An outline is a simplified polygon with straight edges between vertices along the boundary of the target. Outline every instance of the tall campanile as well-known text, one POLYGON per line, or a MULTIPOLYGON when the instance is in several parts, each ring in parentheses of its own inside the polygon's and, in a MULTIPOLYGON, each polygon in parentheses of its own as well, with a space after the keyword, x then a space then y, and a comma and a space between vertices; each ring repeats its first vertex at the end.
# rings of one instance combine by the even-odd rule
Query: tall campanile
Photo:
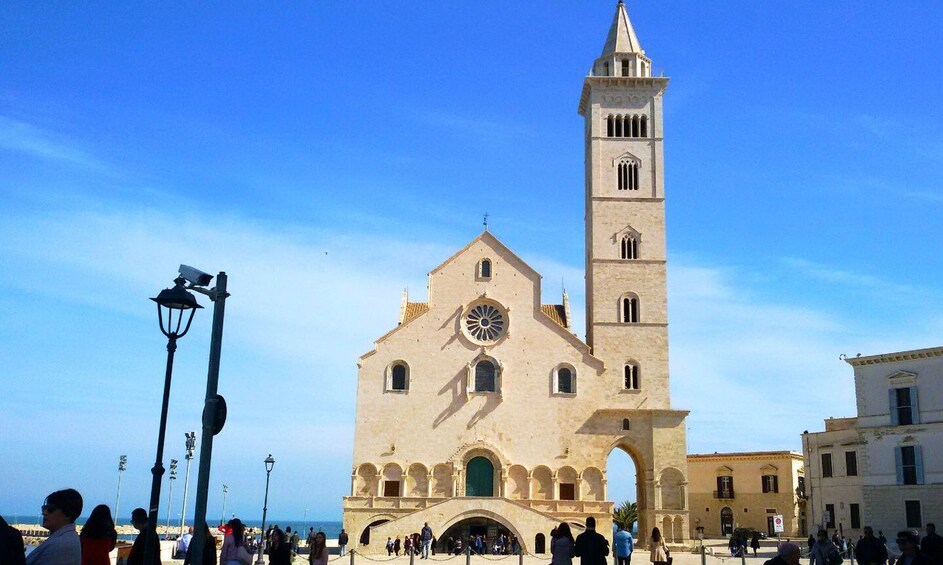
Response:
POLYGON ((670 409, 669 389, 663 148, 663 94, 670 80, 653 76, 651 60, 645 55, 625 8, 620 0, 600 57, 594 61, 590 76, 585 78, 578 110, 585 119, 587 340, 595 356, 605 361, 607 372, 622 383, 618 398, 635 409, 670 409))

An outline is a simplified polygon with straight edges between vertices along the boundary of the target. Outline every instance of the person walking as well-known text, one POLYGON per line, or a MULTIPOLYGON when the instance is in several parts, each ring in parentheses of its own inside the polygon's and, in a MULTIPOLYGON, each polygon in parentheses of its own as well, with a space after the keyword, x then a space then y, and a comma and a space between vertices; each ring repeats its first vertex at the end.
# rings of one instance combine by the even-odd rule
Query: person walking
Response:
POLYGON ((551 565, 572 565, 572 559, 575 554, 575 542, 568 524, 564 522, 556 530, 556 535, 551 540, 550 546, 552 557, 551 565))
POLYGON ((825 530, 818 530, 816 542, 810 553, 810 565, 833 565, 833 560, 841 559, 840 553, 838 549, 829 539, 825 530))
POLYGON ((398 535, 393 544, 393 549, 394 555, 398 557, 402 546, 401 538, 398 535))
POLYGON ((799 565, 801 552, 799 546, 788 541, 779 545, 777 556, 765 562, 764 565, 799 565))
POLYGON ((613 539, 613 547, 617 560, 617 565, 630 565, 631 555, 634 549, 634 540, 631 534, 625 529, 625 525, 621 523, 617 527, 617 531, 613 539))
POLYGON ((901 556, 895 561, 899 565, 937 565, 937 562, 933 562, 924 554, 920 550, 918 546, 919 538, 915 532, 905 530, 898 532, 896 543, 901 552, 901 556))
POLYGON ((340 550, 340 556, 346 556, 347 552, 347 546, 349 542, 349 536, 343 527, 338 537, 338 543, 340 550))
POLYGON ((155 548, 154 555, 154 559, 152 565, 160 565, 159 539, 156 532, 150 530, 148 524, 148 515, 146 510, 142 508, 137 508, 132 511, 131 518, 132 526, 138 530, 139 532, 134 541, 127 560, 127 565, 144 565, 145 546, 148 535, 152 538, 153 547, 155 548))
POLYGON ((422 551, 421 559, 429 559, 430 547, 432 544, 433 532, 427 521, 425 522, 420 534, 420 538, 422 551))
POLYGON ((388 537, 388 539, 386 543, 386 548, 388 552, 388 556, 389 556, 393 555, 394 543, 391 537, 388 537))
POLYGON ((291 540, 288 536, 287 531, 283 532, 279 530, 275 530, 272 535, 271 542, 269 546, 269 565, 291 565, 293 554, 293 549, 291 544, 291 540))
POLYGON ((927 535, 923 537, 920 546, 922 553, 934 563, 939 564, 943 564, 943 536, 937 535, 934 523, 927 523, 925 528, 927 535))
POLYGON ((229 533, 225 535, 219 558, 221 565, 251 565, 252 561, 252 557, 245 545, 245 527, 239 518, 233 518, 226 524, 229 528, 229 533))
POLYGON ((0 563, 12 565, 25 565, 25 547, 22 536, 18 529, 11 526, 0 515, 0 563))
POLYGON ((608 539, 595 531, 596 523, 595 518, 591 516, 586 518, 586 529, 576 539, 574 545, 574 555, 580 557, 580 561, 581 565, 607 565, 606 557, 609 555, 609 543, 608 539))
MULTIPOLYGON (((202 561, 203 565, 217 565, 217 561, 216 540, 209 530, 209 526, 204 524, 204 528, 203 532, 204 540, 203 559, 202 561)), ((189 565, 193 562, 192 555, 194 545, 191 543, 188 547, 184 561, 184 565, 189 565)))
POLYGON ((80 493, 73 489, 66 489, 51 493, 46 497, 45 502, 42 506, 42 526, 50 532, 50 536, 26 557, 26 565, 74 565, 81 562, 81 543, 74 522, 81 513, 83 506, 83 501, 80 493))
POLYGON ((754 532, 750 545, 754 553, 755 558, 760 547, 759 532, 754 532))
POLYGON ((659 528, 653 528, 649 543, 650 551, 650 562, 657 564, 667 564, 670 554, 659 528))
POLYGON ((855 556, 857 562, 861 565, 884 565, 888 559, 888 554, 886 546, 873 534, 873 530, 871 526, 865 526, 863 529, 863 536, 856 545, 855 556))
POLYGON ((324 533, 320 531, 316 533, 314 543, 309 554, 309 565, 327 565, 329 556, 329 552, 326 546, 326 537, 324 533))
POLYGON ((109 554, 116 547, 117 535, 114 523, 108 505, 101 504, 95 507, 84 524, 80 536, 82 554, 81 565, 111 565, 109 554))

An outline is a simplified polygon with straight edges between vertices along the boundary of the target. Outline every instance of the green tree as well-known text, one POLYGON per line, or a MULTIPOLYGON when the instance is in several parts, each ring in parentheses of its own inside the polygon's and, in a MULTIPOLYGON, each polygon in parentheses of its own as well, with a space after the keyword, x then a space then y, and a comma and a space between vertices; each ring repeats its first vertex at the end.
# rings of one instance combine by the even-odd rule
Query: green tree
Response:
POLYGON ((613 521, 617 524, 622 525, 624 529, 631 531, 633 526, 637 520, 637 503, 625 501, 613 511, 613 521))

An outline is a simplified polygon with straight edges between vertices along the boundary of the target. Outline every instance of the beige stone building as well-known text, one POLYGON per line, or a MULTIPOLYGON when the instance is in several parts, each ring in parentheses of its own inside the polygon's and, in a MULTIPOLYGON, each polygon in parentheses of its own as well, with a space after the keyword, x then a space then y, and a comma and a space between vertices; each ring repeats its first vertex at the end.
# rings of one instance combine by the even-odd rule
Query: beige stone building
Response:
POLYGON ((890 539, 898 530, 923 528, 928 522, 943 523, 943 424, 943 346, 850 358, 845 359, 854 369, 857 417, 826 420, 824 432, 804 433, 802 437, 810 500, 810 526, 838 529, 847 536, 858 537, 865 525, 884 532, 890 539))
POLYGON ((663 164, 662 98, 669 79, 651 76, 651 67, 620 1, 602 52, 584 81, 577 111, 585 118, 587 341, 573 334, 566 293, 558 304, 541 304, 541 276, 486 230, 429 273, 428 297, 423 303, 404 296, 398 324, 360 358, 351 493, 344 501, 344 526, 363 553, 383 552, 386 539, 416 532, 428 521, 442 545, 451 536, 513 534, 528 553, 548 552, 550 530, 564 520, 581 529, 586 517, 594 516, 605 533, 612 522, 607 490, 607 458, 614 449, 628 452, 636 466, 640 532, 659 525, 671 543, 685 543, 689 536, 685 426, 687 412, 671 409, 669 392, 663 164))
POLYGON ((774 537, 773 516, 783 515, 783 537, 803 537, 806 531, 804 466, 802 454, 788 451, 697 454, 688 455, 690 518, 693 537, 698 527, 703 528, 705 537, 718 537, 730 535, 737 527, 753 528, 774 537))

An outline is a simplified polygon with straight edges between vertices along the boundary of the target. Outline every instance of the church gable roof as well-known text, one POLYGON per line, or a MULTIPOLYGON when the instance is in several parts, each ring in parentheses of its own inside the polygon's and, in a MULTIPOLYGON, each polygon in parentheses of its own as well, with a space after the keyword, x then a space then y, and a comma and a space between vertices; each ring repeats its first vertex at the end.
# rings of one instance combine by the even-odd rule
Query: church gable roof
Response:
POLYGON ((429 310, 428 302, 407 302, 402 310, 400 317, 399 324, 402 325, 423 314, 429 310))
POLYGON ((525 271, 539 279, 541 278, 538 272, 531 267, 499 240, 490 232, 485 230, 475 238, 431 271, 428 275, 432 276, 453 262, 471 248, 478 242, 482 242, 489 246, 494 248, 512 260, 525 271))

